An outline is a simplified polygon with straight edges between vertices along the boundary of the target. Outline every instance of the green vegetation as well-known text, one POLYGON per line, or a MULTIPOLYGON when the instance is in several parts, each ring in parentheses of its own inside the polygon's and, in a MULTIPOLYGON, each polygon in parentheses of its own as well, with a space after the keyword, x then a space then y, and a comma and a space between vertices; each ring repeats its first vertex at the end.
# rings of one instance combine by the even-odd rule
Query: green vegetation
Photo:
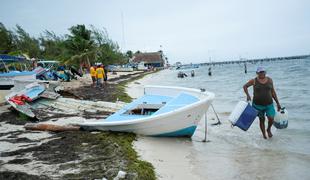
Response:
MULTIPOLYGON (((132 147, 132 142, 136 139, 136 135, 129 133, 102 132, 95 134, 91 134, 88 132, 77 132, 76 137, 74 137, 74 141, 78 140, 81 143, 74 143, 70 145, 70 152, 76 152, 80 154, 85 154, 87 158, 82 158, 82 160, 77 163, 77 162, 68 163, 61 165, 60 169, 75 169, 79 168, 81 172, 75 173, 71 173, 64 175, 63 179, 100 179, 104 177, 112 180, 117 174, 119 170, 127 172, 126 179, 150 179, 148 180, 156 179, 154 168, 150 163, 139 160, 136 152, 132 147), (87 145, 82 146, 83 142, 87 142, 87 145)), ((67 135, 65 136, 70 139, 72 138, 67 135)))
POLYGON ((22 113, 19 112, 18 115, 17 119, 22 121, 26 121, 32 119, 30 118, 26 115, 22 113))
POLYGON ((93 26, 88 28, 84 25, 76 25, 69 28, 69 33, 64 35, 56 35, 53 31, 46 30, 37 38, 31 36, 20 26, 18 24, 14 30, 8 30, 0 21, 0 54, 21 55, 31 58, 54 60, 58 60, 65 64, 75 65, 79 67, 82 66, 86 66, 96 62, 100 62, 107 65, 110 64, 125 64, 132 55, 131 51, 128 53, 123 54, 120 50, 118 44, 110 39, 106 30, 100 30, 93 26))

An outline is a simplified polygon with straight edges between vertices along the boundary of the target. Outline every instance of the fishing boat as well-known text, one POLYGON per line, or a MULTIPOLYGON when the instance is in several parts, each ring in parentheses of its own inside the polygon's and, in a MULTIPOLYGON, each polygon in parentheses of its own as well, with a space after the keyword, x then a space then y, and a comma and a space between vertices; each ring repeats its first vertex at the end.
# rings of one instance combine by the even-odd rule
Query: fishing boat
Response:
POLYGON ((34 71, 28 70, 31 68, 29 62, 23 57, 14 56, 6 55, 0 55, 0 90, 8 90, 14 87, 14 81, 17 80, 22 80, 20 81, 27 80, 36 80, 36 71, 34 71))
POLYGON ((5 97, 6 101, 14 108, 18 111, 30 117, 35 117, 35 115, 32 111, 32 109, 30 105, 28 103, 32 102, 40 97, 40 93, 41 94, 46 90, 45 85, 40 84, 36 82, 29 84, 22 90, 17 92, 15 91, 12 92, 6 96, 5 97))
POLYGON ((195 132, 198 122, 205 117, 205 114, 214 98, 214 94, 203 90, 189 88, 165 86, 146 86, 144 89, 144 95, 130 103, 118 111, 107 118, 99 121, 86 122, 79 124, 82 129, 91 130, 116 131, 119 132, 130 132, 143 135, 152 136, 169 136, 173 137, 180 136, 184 136, 191 137, 195 132))

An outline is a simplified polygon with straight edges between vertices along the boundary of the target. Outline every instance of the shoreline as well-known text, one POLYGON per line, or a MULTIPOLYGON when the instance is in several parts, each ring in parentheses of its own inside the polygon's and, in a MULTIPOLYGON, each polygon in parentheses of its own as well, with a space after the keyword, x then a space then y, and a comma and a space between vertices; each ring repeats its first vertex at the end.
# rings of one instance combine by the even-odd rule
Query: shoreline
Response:
MULTIPOLYGON (((157 179, 189 179, 196 180, 201 179, 192 171, 194 170, 190 160, 192 146, 187 145, 192 143, 192 140, 189 138, 164 138, 141 136, 137 136, 137 141, 134 142, 134 148, 142 160, 149 162, 154 166, 157 179)), ((134 99, 139 97, 139 96, 143 95, 143 86, 147 84, 145 83, 150 80, 154 74, 150 74, 140 79, 133 81, 127 85, 126 92, 130 97, 134 99)))

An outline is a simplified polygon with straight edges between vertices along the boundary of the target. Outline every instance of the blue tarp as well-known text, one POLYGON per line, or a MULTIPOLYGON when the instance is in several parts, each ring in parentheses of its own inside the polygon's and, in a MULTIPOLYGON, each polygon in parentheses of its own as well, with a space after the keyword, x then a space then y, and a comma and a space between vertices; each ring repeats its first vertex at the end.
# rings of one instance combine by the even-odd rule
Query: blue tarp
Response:
POLYGON ((27 59, 24 57, 12 56, 10 55, 0 54, 0 61, 9 62, 17 62, 24 61, 27 59))

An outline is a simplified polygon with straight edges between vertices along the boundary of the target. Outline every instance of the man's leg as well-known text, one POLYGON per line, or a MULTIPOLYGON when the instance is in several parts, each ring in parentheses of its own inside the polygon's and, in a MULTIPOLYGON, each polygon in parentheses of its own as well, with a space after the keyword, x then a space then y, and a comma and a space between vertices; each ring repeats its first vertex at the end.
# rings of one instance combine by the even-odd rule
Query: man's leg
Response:
POLYGON ((99 79, 100 88, 104 87, 103 86, 102 78, 99 79))
POLYGON ((267 130, 268 136, 270 139, 273 135, 271 131, 271 126, 272 128, 274 118, 272 117, 268 117, 267 115, 268 121, 268 125, 267 130))
POLYGON ((265 117, 259 117, 260 123, 260 128, 264 139, 267 139, 266 135, 265 126, 265 117))
POLYGON ((274 108, 273 104, 269 105, 268 105, 266 110, 266 114, 268 119, 268 125, 267 130, 268 136, 270 139, 273 135, 271 131, 271 127, 272 127, 274 121, 274 117, 276 113, 274 108))

